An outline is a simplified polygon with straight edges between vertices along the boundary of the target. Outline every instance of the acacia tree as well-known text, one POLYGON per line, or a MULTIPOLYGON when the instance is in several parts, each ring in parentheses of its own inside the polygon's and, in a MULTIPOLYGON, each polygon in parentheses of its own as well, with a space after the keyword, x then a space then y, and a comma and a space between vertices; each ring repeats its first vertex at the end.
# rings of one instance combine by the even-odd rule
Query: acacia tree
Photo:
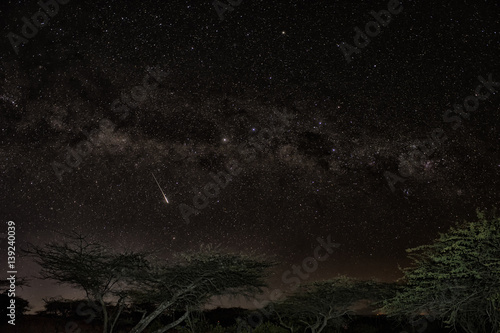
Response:
POLYGON ((241 296, 250 298, 254 294, 262 292, 262 288, 266 287, 265 280, 268 268, 272 267, 275 263, 255 256, 231 253, 226 253, 217 249, 206 248, 198 252, 191 252, 178 255, 170 265, 153 265, 146 275, 136 281, 131 292, 133 299, 137 302, 144 300, 150 300, 157 305, 156 309, 143 317, 131 331, 131 333, 140 333, 155 319, 168 309, 184 309, 184 314, 176 320, 153 332, 162 333, 178 325, 185 320, 191 312, 197 311, 213 297, 222 295, 231 296, 241 296))
POLYGON ((131 252, 123 253, 114 253, 98 242, 90 241, 89 237, 74 233, 66 236, 66 240, 60 243, 54 242, 49 243, 44 246, 35 246, 31 244, 23 252, 28 256, 33 257, 35 262, 42 267, 40 274, 41 278, 55 280, 60 284, 67 284, 84 291, 88 300, 98 308, 102 316, 104 333, 112 333, 115 326, 127 301, 127 295, 124 288, 135 276, 132 272, 141 268, 139 264, 143 262, 148 253, 131 252), (114 302, 114 311, 109 311, 109 305, 114 302))
POLYGON ((319 333, 328 327, 333 327, 337 329, 347 324, 350 318, 355 312, 354 308, 362 301, 366 301, 374 303, 381 301, 392 294, 392 287, 388 284, 379 283, 372 280, 364 281, 342 276, 340 276, 329 280, 301 285, 297 291, 283 301, 275 303, 270 307, 275 313, 281 326, 285 327, 291 332, 296 332, 301 328, 305 331, 310 330, 311 333, 319 333))
POLYGON ((155 306, 153 311, 143 308, 143 316, 132 329, 131 333, 143 332, 153 321, 168 310, 184 309, 184 315, 167 325, 155 331, 155 333, 164 332, 182 323, 191 312, 199 309, 214 296, 225 295, 250 296, 261 291, 265 284, 266 271, 275 263, 253 256, 229 253, 206 247, 199 252, 191 252, 177 255, 171 263, 161 263, 149 259, 151 253, 138 252, 114 253, 99 243, 89 241, 87 236, 73 235, 66 241, 59 243, 52 242, 43 247, 32 245, 24 252, 35 259, 42 268, 40 274, 43 279, 52 279, 61 284, 68 284, 83 290, 90 301, 98 304, 102 315, 104 333, 112 332, 123 310, 132 304, 149 304, 155 306))
POLYGON ((44 310, 36 312, 40 315, 46 315, 60 317, 64 318, 68 318, 76 312, 76 307, 82 302, 78 300, 66 299, 59 297, 52 297, 47 299, 43 299, 44 303, 44 310))
POLYGON ((441 319, 447 326, 455 328, 459 326, 467 332, 495 332, 500 333, 500 218, 495 217, 494 211, 488 218, 484 212, 477 211, 478 220, 453 227, 446 233, 442 233, 433 244, 421 246, 406 250, 413 262, 411 266, 402 270, 404 275, 403 280, 406 284, 404 290, 393 298, 387 300, 381 310, 394 317, 405 318, 422 314, 441 319))

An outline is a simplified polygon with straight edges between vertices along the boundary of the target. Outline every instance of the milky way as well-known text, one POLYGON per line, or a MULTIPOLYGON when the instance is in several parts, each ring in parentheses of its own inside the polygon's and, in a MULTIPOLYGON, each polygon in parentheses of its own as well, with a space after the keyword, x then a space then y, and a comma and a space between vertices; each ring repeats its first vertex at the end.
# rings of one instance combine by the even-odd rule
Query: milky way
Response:
MULTIPOLYGON (((499 141, 500 68, 498 62, 500 39, 499 3, 487 0, 470 6, 460 2, 447 4, 402 2, 401 12, 347 62, 341 45, 355 45, 356 33, 376 18, 369 12, 387 9, 387 2, 358 4, 334 1, 292 1, 287 4, 247 0, 220 16, 210 1, 167 3, 159 1, 94 1, 90 4, 69 0, 31 39, 18 47, 18 55, 7 36, 9 32, 22 36, 23 17, 31 17, 40 7, 33 1, 3 1, 1 14, 4 28, 0 58, 0 152, 2 196, 0 207, 4 220, 16 220, 18 245, 60 240, 59 232, 77 231, 91 234, 117 248, 156 249, 166 258, 179 251, 199 248, 201 244, 220 244, 231 250, 254 252, 280 258, 271 284, 279 286, 281 273, 310 255, 318 237, 330 237, 342 245, 309 278, 314 281, 342 274, 392 281, 400 276, 397 266, 407 264, 405 249, 429 242, 455 222, 473 218, 476 208, 489 208, 498 203, 500 162, 499 141), (232 179, 219 185, 213 177, 223 172, 232 179), (196 208, 192 198, 205 195, 207 203, 196 208), (218 194, 208 198, 203 189, 209 182, 218 186, 208 190, 218 194), (181 206, 196 210, 186 223, 181 206), (164 189, 169 205, 157 187, 164 189)), ((36 280, 21 294, 39 305, 41 297, 59 294, 70 298, 72 290, 36 280)), ((26 259, 19 259, 19 275, 32 276, 39 269, 26 259)))

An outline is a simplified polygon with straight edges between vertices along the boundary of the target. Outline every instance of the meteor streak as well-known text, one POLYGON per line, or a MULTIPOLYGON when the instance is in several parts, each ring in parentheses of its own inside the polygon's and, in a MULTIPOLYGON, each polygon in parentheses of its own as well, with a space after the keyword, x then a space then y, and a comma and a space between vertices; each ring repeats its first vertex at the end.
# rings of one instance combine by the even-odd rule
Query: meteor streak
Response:
POLYGON ((153 177, 155 180, 165 200, 168 205, 169 202, 159 183, 156 178, 154 174, 152 172, 153 177))

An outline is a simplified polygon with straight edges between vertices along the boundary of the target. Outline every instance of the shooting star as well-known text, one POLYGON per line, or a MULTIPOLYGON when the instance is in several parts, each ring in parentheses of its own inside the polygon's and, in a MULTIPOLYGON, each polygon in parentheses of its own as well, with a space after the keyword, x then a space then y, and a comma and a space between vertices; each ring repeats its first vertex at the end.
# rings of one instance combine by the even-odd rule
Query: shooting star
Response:
POLYGON ((153 173, 152 174, 163 196, 167 204, 169 203, 169 202, 159 183, 153 173))

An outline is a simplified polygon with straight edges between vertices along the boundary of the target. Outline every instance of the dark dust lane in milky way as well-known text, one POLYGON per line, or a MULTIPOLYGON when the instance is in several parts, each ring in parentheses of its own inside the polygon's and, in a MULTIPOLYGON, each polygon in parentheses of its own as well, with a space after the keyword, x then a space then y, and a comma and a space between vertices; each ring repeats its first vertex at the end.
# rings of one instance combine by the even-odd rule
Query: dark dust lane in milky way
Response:
POLYGON ((263 333, 283 330, 326 332, 342 327, 352 333, 363 324, 384 331, 429 331, 448 320, 462 330, 492 332, 499 326, 499 229, 495 213, 500 187, 500 65, 500 5, 494 1, 421 2, 392 0, 379 2, 222 0, 190 1, 148 1, 4 0, 0 6, 3 31, 0 52, 0 170, 1 196, 0 250, 3 290, 0 329, 20 332, 79 331, 165 332, 167 328, 197 332, 214 330, 218 322, 229 333, 260 325, 263 333), (413 257, 406 250, 424 245, 433 246, 413 257), (415 290, 429 290, 417 298, 415 290), (379 322, 369 322, 376 313, 379 322))

